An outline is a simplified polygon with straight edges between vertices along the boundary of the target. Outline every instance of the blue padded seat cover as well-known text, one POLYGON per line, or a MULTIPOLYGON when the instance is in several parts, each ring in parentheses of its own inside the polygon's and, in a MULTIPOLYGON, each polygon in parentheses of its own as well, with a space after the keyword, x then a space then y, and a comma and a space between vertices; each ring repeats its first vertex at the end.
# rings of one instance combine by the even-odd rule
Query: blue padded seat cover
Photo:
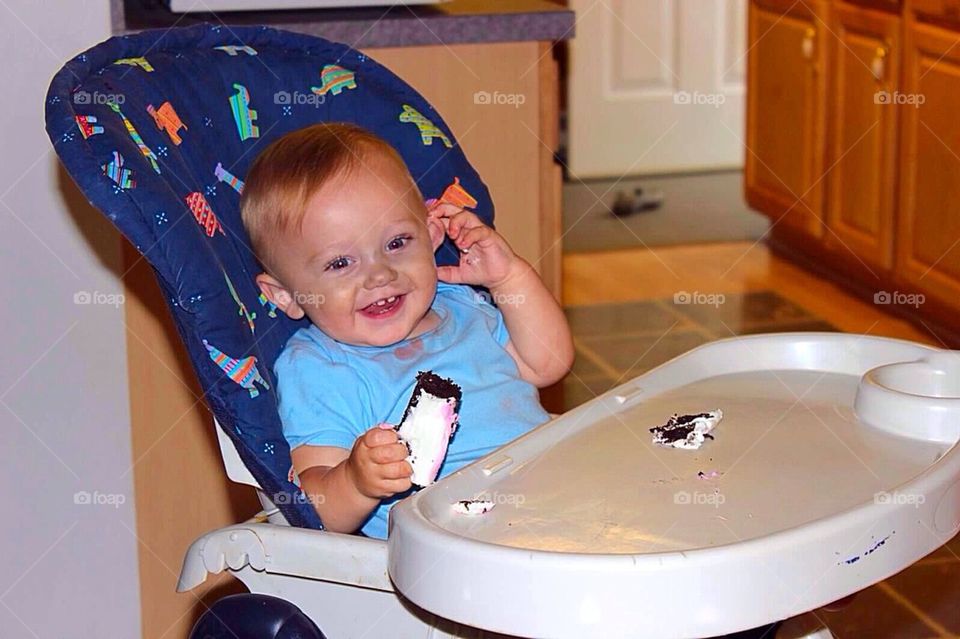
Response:
MULTIPOLYGON (((272 367, 285 342, 303 323, 290 320, 261 298, 253 278, 260 272, 240 220, 238 204, 244 176, 257 154, 280 135, 322 121, 350 121, 370 129, 391 143, 404 159, 426 199, 438 196, 455 181, 477 201, 476 212, 492 225, 493 207, 487 188, 470 165, 445 122, 415 90, 371 58, 344 45, 309 36, 260 27, 201 26, 151 31, 109 39, 72 59, 53 78, 46 100, 46 129, 58 155, 81 190, 144 255, 155 271, 210 408, 236 445, 243 462, 292 525, 321 529, 322 523, 290 476, 291 460, 278 415, 272 367)), ((455 264, 458 253, 449 241, 437 252, 438 264, 455 264)))

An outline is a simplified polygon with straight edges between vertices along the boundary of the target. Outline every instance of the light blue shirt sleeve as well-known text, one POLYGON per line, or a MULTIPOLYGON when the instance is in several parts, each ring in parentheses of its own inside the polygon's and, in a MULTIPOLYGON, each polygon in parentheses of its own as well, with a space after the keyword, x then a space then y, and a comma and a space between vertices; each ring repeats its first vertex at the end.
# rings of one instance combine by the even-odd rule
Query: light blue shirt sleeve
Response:
POLYGON ((497 343, 504 348, 510 340, 510 336, 501 311, 490 302, 490 294, 485 291, 479 291, 467 285, 450 285, 442 283, 437 285, 447 290, 452 298, 461 300, 476 308, 484 314, 487 326, 497 343))
POLYGON ((359 376, 349 366, 327 360, 319 353, 303 347, 293 347, 282 352, 275 366, 279 399, 279 408, 284 435, 292 450, 300 445, 333 446, 350 450, 358 436, 374 425, 370 409, 371 401, 359 376))

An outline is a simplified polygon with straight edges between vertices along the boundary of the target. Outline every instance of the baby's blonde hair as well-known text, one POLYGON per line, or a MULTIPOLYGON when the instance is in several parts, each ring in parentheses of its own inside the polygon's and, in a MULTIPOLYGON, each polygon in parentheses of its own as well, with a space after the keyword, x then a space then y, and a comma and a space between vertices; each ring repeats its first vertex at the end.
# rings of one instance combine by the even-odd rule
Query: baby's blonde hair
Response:
MULTIPOLYGON (((299 233, 309 199, 326 183, 356 169, 370 153, 381 153, 392 159, 404 173, 409 171, 399 153, 385 140, 364 128, 350 123, 333 122, 316 124, 286 134, 269 145, 254 161, 247 175, 240 204, 242 222, 250 238, 254 252, 268 271, 275 264, 273 251, 276 238, 295 228, 299 233)), ((413 187, 422 199, 414 181, 413 187)))

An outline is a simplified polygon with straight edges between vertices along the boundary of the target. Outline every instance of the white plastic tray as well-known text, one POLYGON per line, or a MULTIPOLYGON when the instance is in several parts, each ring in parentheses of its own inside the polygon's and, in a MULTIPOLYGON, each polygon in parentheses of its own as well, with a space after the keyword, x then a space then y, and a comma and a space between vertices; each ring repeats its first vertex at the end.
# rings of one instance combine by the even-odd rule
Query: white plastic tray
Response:
POLYGON ((795 615, 848 595, 896 573, 948 541, 960 527, 960 453, 953 447, 960 435, 960 354, 898 340, 832 333, 794 333, 743 337, 715 342, 693 350, 561 416, 397 505, 390 515, 389 573, 400 593, 431 612, 473 626, 527 637, 703 637, 741 630, 795 615), (709 440, 697 451, 654 447, 648 429, 664 423, 670 415, 718 409, 725 415, 709 440), (454 513, 453 502, 482 496, 497 504, 485 515, 469 516, 454 513))

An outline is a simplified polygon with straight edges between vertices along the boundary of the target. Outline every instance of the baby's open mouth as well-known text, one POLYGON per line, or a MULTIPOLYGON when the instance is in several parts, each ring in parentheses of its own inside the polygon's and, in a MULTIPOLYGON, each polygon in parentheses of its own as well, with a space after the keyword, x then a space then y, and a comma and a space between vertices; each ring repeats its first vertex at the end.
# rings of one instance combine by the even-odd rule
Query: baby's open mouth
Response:
POLYGON ((368 317, 381 318, 392 314, 401 306, 406 295, 396 295, 381 299, 361 309, 361 313, 368 317))

